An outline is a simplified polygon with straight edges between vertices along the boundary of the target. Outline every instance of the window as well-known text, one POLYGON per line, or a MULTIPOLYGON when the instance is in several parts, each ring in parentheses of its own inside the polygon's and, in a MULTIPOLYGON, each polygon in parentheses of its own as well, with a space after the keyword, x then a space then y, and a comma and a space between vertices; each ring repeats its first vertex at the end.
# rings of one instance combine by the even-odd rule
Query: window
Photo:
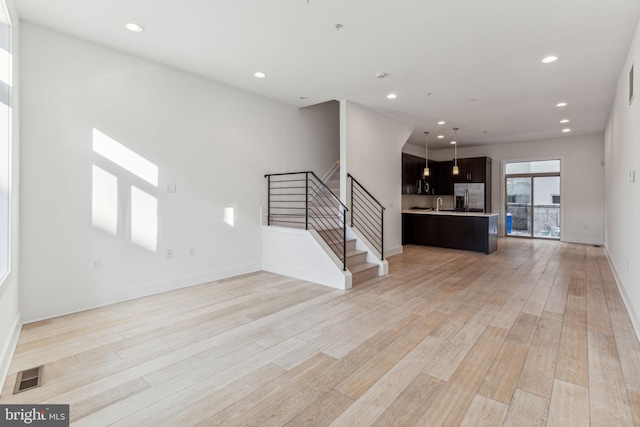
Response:
POLYGON ((505 221, 506 235, 511 236, 559 239, 561 218, 560 211, 560 160, 546 160, 542 161, 505 163, 505 198, 506 202, 505 211, 505 221))

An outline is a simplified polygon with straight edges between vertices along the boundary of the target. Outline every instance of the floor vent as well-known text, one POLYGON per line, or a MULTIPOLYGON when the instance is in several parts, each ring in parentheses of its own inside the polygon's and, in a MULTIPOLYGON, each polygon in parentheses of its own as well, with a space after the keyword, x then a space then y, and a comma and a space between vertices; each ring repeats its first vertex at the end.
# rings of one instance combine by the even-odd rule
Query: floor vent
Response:
POLYGON ((13 394, 15 394, 41 386, 41 380, 42 376, 43 366, 33 368, 29 369, 19 372, 17 376, 13 394))

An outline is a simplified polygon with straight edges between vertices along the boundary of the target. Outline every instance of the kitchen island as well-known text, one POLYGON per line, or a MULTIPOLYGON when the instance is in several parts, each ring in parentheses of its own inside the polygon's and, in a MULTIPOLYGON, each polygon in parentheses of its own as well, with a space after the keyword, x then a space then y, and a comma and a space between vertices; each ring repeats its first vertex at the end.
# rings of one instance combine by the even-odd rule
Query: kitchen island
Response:
POLYGON ((497 250, 497 240, 498 214, 466 212, 414 210, 402 210, 403 244, 413 244, 483 252, 488 254, 497 250))

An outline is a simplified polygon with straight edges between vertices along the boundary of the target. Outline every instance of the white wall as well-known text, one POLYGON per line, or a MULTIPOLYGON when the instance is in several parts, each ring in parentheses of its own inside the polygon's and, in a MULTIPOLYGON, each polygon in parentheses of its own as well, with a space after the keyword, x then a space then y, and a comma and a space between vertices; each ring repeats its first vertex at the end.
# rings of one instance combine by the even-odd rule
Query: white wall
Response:
POLYGON ((7 5, 11 16, 12 24, 13 66, 12 137, 11 142, 12 148, 11 157, 11 181, 9 189, 11 196, 11 242, 10 273, 0 285, 0 391, 3 386, 18 336, 20 325, 19 294, 19 211, 20 200, 19 187, 19 159, 20 151, 19 142, 20 138, 19 131, 19 81, 18 77, 19 65, 19 23, 12 0, 7 0, 7 5))
MULTIPOLYGON (((486 156, 492 158, 492 211, 500 214, 500 231, 504 233, 504 177, 502 171, 504 162, 522 160, 535 160, 557 158, 562 158, 561 173, 561 200, 563 216, 562 241, 590 244, 602 244, 604 240, 604 168, 601 163, 604 158, 604 143, 602 135, 587 136, 565 137, 554 139, 458 148, 458 158, 486 156)), ((429 158, 439 161, 451 160, 453 156, 453 149, 429 150, 429 158)), ((414 155, 419 147, 407 145, 403 150, 414 155)))
POLYGON ((627 58, 620 75, 613 105, 605 135, 605 209, 606 216, 605 227, 605 246, 617 280, 638 334, 640 337, 640 244, 640 223, 638 216, 640 209, 640 22, 627 58), (629 104, 628 87, 629 70, 634 63, 635 85, 633 103, 629 104), (637 176, 635 182, 630 182, 629 175, 633 170, 637 176))
MULTIPOLYGON (((401 156, 402 148, 412 131, 413 127, 367 109, 353 102, 341 101, 341 182, 346 183, 346 172, 350 173, 386 207, 384 225, 385 257, 402 251, 401 194, 401 156)), ((344 187, 340 194, 346 194, 344 187)))
POLYGON ((337 102, 298 109, 24 22, 21 29, 22 63, 22 145, 21 304, 26 322, 157 292, 261 269, 261 224, 266 214, 266 173, 312 170, 321 176, 339 157, 339 106, 337 102), (92 149, 95 128, 158 167, 158 186, 152 185, 92 149), (95 165, 111 176, 117 200, 110 202, 98 198, 97 206, 106 212, 107 226, 101 229, 92 225, 92 196, 107 193, 93 189, 92 170, 95 165), (135 203, 131 193, 140 190, 149 203, 135 203), (165 193, 165 184, 176 183, 176 193, 165 193), (142 233, 142 239, 132 239, 132 229, 142 233), (233 211, 233 226, 224 220, 233 211), (97 259, 102 268, 91 271, 97 259), (165 258, 168 249, 173 251, 172 259, 165 258), (145 214, 139 223, 135 212, 145 214), (189 248, 195 248, 195 256, 189 257, 189 248))

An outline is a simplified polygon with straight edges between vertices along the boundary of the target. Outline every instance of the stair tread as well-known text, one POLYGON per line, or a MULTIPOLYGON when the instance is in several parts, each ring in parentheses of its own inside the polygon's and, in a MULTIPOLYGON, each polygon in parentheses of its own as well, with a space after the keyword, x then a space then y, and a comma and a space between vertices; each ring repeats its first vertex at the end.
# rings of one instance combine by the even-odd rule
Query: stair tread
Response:
POLYGON ((349 269, 352 274, 357 273, 371 269, 375 268, 379 268, 377 264, 369 263, 362 263, 349 267, 349 269))
POLYGON ((365 254, 368 252, 364 250, 356 250, 358 249, 351 251, 347 251, 346 256, 347 254, 347 257, 360 255, 361 254, 365 254))

